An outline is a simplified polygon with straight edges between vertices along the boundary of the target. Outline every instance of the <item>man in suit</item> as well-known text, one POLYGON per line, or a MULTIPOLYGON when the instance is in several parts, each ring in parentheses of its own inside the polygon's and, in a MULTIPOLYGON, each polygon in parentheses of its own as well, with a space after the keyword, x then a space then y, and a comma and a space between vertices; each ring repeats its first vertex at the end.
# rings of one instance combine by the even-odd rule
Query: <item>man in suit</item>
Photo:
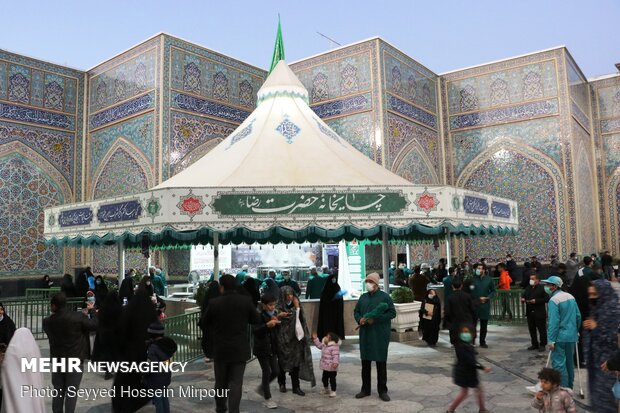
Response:
POLYGON ((226 274, 219 279, 222 295, 211 300, 204 316, 204 322, 213 332, 214 341, 213 350, 216 395, 215 400, 217 412, 239 413, 239 407, 242 393, 243 379, 246 363, 250 358, 249 324, 258 324, 261 320, 258 312, 252 303, 251 298, 237 293, 237 282, 234 276, 226 274))
MULTIPOLYGON (((90 356, 90 348, 89 333, 97 330, 97 320, 89 318, 88 314, 93 312, 94 302, 87 302, 86 307, 82 312, 69 311, 66 307, 66 295, 61 292, 53 295, 50 304, 52 315, 44 319, 42 326, 49 340, 51 358, 79 358, 82 362, 90 356)), ((70 397, 66 394, 68 388, 78 389, 82 378, 82 367, 80 372, 51 372, 52 384, 57 393, 52 402, 52 409, 54 413, 74 413, 77 401, 77 396, 70 397)))
POLYGON ((537 274, 535 272, 530 275, 529 283, 522 294, 521 298, 521 302, 526 304, 526 314, 531 341, 531 345, 527 350, 533 350, 544 351, 547 344, 547 337, 546 322, 547 316, 546 305, 550 297, 545 292, 544 288, 541 284, 537 274))

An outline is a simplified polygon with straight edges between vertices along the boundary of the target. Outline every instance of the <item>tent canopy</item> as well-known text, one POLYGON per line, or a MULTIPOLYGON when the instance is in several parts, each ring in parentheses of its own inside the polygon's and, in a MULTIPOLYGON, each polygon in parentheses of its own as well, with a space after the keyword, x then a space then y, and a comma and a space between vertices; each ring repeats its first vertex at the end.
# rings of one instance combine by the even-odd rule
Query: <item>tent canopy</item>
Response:
POLYGON ((151 245, 162 246, 212 243, 214 234, 218 234, 219 242, 228 243, 327 241, 380 238, 382 228, 394 239, 425 239, 448 232, 456 235, 513 234, 518 230, 518 209, 514 201, 449 186, 426 186, 414 185, 379 165, 358 151, 327 126, 308 106, 308 92, 282 59, 275 67, 259 91, 257 107, 235 131, 201 159, 168 180, 143 193, 49 208, 45 210, 45 236, 48 243, 58 245, 91 245, 121 242, 128 246, 139 245, 147 239, 151 245))

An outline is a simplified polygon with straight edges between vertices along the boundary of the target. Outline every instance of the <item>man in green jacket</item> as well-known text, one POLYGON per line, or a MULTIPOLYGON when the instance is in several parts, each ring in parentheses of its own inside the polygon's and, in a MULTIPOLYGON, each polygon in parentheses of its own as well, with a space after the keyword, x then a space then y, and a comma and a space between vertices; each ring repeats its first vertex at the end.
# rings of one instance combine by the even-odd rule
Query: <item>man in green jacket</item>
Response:
POLYGON ((486 342, 488 322, 490 316, 491 300, 495 293, 495 287, 492 278, 486 274, 486 266, 482 263, 477 263, 475 266, 474 277, 470 288, 473 287, 471 290, 471 295, 475 305, 476 309, 474 324, 477 329, 478 319, 480 322, 480 332, 479 343, 481 348, 489 348, 486 342))
POLYGON ((389 295, 379 289, 380 277, 378 273, 371 273, 365 278, 366 292, 359 298, 354 311, 354 318, 359 325, 360 353, 362 364, 362 389, 355 397, 359 399, 371 395, 371 362, 376 361, 379 397, 384 401, 390 401, 387 386, 387 358, 391 327, 391 320, 396 317, 396 313, 393 301, 389 295))

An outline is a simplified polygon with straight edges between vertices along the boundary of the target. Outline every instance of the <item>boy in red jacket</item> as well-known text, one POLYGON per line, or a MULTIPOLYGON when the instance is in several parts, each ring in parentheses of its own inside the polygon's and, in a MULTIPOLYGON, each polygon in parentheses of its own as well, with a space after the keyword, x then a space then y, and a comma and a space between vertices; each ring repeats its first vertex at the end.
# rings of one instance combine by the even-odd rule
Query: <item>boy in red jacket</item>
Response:
MULTIPOLYGON (((512 280, 506 268, 505 264, 501 263, 498 266, 498 270, 500 273, 498 288, 498 290, 503 291, 509 291, 511 286, 512 280)), ((502 294, 500 291, 500 295, 502 304, 502 318, 503 320, 507 312, 509 321, 512 320, 513 314, 509 302, 509 298, 507 294, 502 294)))

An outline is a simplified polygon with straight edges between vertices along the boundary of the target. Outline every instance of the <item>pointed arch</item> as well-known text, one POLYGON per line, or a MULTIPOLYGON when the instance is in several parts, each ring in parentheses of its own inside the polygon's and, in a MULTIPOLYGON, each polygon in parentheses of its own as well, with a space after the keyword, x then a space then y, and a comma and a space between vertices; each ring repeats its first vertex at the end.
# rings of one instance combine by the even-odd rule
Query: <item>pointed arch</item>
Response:
MULTIPOLYGON (((107 177, 108 166, 113 160, 116 161, 119 156, 128 161, 131 167, 135 168, 133 173, 122 174, 123 171, 116 170, 111 172, 120 173, 118 177, 132 180, 132 182, 125 182, 130 190, 146 190, 155 185, 150 162, 139 149, 124 137, 121 136, 115 141, 101 161, 94 173, 92 179, 92 184, 89 190, 89 199, 96 199, 98 186, 103 197, 111 195, 109 192, 105 193, 100 185, 103 184, 102 177, 107 177)), ((123 189, 118 189, 126 194, 127 188, 123 189)))
POLYGON ((610 230, 609 232, 611 240, 611 248, 614 255, 620 254, 620 246, 619 242, 620 236, 620 165, 611 174, 608 180, 607 191, 607 198, 609 214, 610 230))
MULTIPOLYGON (((417 141, 413 140, 403 146, 394 159, 391 168, 392 172, 396 173, 402 176, 399 172, 405 165, 406 161, 409 160, 413 153, 417 154, 418 158, 430 175, 433 182, 412 182, 414 183, 435 184, 439 184, 439 179, 436 171, 422 146, 417 141)), ((409 178, 403 177, 406 179, 410 180, 409 178)))
MULTIPOLYGON (((502 257, 507 248, 497 247, 499 241, 512 250, 513 255, 526 257, 534 254, 546 256, 559 253, 563 256, 567 256, 567 228, 563 220, 566 214, 566 187, 563 176, 555 162, 544 154, 530 147, 519 145, 509 138, 492 145, 473 159, 456 180, 456 185, 514 199, 519 203, 519 221, 520 231, 516 238, 493 240, 482 238, 463 242, 470 249, 479 249, 481 254, 492 259, 502 257)), ((475 255, 474 251, 467 252, 475 255)))
POLYGON ((580 252, 585 254, 599 251, 597 231, 598 226, 597 217, 598 213, 595 206, 596 197, 594 189, 594 176, 591 165, 589 152, 584 141, 579 139, 577 150, 574 154, 574 168, 575 202, 577 225, 577 229, 576 234, 580 252))

